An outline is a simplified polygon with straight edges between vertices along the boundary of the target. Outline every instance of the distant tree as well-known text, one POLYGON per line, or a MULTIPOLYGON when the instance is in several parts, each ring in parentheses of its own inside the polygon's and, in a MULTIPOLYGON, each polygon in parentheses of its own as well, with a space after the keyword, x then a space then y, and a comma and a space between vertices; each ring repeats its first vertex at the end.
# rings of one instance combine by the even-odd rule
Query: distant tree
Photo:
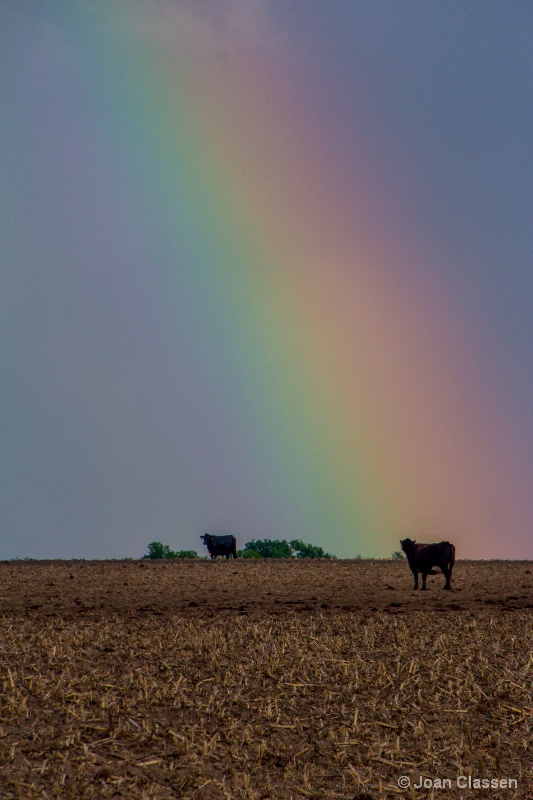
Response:
POLYGON ((246 559, 259 559, 263 557, 257 550, 249 548, 247 550, 245 544, 245 549, 237 551, 238 557, 246 559))
POLYGON ((290 544, 285 540, 272 540, 267 539, 263 540, 253 540, 245 544, 243 557, 262 558, 291 558, 293 554, 290 544), (248 552, 253 554, 249 556, 245 555, 248 552))
POLYGON ((169 546, 155 540, 148 545, 148 553, 142 557, 145 559, 172 559, 177 557, 177 554, 169 546))
POLYGON ((291 540, 289 544, 297 558, 318 558, 335 559, 336 556, 326 552, 322 547, 304 543, 303 541, 294 539, 296 540, 291 540))
POLYGON ((336 557, 324 551, 321 547, 305 543, 300 540, 293 540, 289 542, 286 540, 266 540, 253 540, 245 544, 244 549, 239 551, 239 557, 244 558, 334 558, 336 557))
POLYGON ((404 555, 403 551, 394 551, 392 554, 392 559, 395 560, 401 560, 405 558, 405 553, 404 555))
POLYGON ((177 558, 184 559, 192 559, 197 558, 199 557, 196 551, 194 550, 180 550, 175 553, 175 557, 177 558))

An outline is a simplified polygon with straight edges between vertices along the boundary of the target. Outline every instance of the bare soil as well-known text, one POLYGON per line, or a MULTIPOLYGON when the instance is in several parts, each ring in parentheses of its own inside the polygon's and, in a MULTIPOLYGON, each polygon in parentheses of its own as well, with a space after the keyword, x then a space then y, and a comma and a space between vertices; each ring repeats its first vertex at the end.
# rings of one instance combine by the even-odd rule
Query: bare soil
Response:
POLYGON ((0 798, 124 798, 155 800, 177 798, 266 800, 270 798, 339 798, 343 800, 389 800, 393 798, 524 800, 533 798, 532 740, 533 722, 533 565, 529 562, 457 562, 449 593, 440 574, 428 578, 428 592, 416 591, 406 561, 200 561, 10 562, 0 563, 0 798), (462 787, 467 780, 508 781, 497 787, 462 787), (409 778, 409 788, 397 783, 409 778))
POLYGON ((428 591, 413 591, 413 577, 405 560, 229 560, 218 558, 214 560, 124 561, 21 561, 0 563, 0 613, 29 612, 34 616, 77 616, 81 614, 172 615, 177 613, 195 616, 231 612, 275 615, 305 611, 327 613, 345 611, 404 613, 415 611, 476 611, 486 608, 512 610, 533 609, 533 564, 528 562, 482 561, 457 561, 452 578, 452 591, 443 591, 444 578, 440 573, 427 579, 428 591))

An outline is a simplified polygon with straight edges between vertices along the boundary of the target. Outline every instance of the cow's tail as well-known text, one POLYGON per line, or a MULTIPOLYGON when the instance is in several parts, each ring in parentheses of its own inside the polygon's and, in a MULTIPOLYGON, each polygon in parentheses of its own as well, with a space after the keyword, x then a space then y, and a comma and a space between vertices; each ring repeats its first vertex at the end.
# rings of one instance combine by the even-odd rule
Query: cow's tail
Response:
POLYGON ((448 559, 448 569, 451 571, 453 568, 455 561, 455 547, 452 543, 448 543, 449 552, 448 559))

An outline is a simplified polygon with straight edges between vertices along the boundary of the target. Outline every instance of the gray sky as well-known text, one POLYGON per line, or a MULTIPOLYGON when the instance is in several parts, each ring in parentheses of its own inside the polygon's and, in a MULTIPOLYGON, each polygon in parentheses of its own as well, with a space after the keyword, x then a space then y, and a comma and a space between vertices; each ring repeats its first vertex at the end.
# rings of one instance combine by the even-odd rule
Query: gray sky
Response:
POLYGON ((0 2, 1 398, 1 557, 90 558, 141 556, 151 540, 200 551, 203 532, 236 533, 241 546, 252 538, 303 538, 344 557, 390 555, 401 535, 453 537, 463 555, 533 557, 530 523, 533 506, 533 272, 532 193, 533 5, 529 2, 395 2, 383 0, 255 0, 51 3, 0 2), (369 254, 364 267, 333 267, 332 241, 340 253, 369 254), (306 292, 311 285, 325 296, 319 319, 306 292), (349 301, 354 286, 368 287, 368 300, 349 301), (308 259, 323 224, 324 251, 308 259), (436 409, 435 396, 451 377, 449 394, 436 409), (265 131, 261 148, 249 142, 248 131, 265 131), (396 353, 406 353, 416 337, 400 376, 396 353), (262 286, 265 314, 253 301, 262 286), (258 211, 272 203, 268 225, 258 211), (331 354, 340 364, 330 373, 331 354))

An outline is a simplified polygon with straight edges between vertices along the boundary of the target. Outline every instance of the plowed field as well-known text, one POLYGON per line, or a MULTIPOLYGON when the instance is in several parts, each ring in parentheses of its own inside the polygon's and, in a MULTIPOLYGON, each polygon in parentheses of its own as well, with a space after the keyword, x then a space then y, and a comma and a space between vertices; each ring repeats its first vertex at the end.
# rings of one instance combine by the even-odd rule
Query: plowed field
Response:
POLYGON ((201 800, 220 798, 341 798, 345 800, 382 800, 392 798, 487 798, 509 800, 533 797, 532 765, 533 693, 533 565, 528 562, 456 562, 451 592, 442 591, 443 575, 430 576, 427 592, 414 592, 406 561, 197 561, 157 562, 8 562, 0 564, 0 798, 197 798, 201 800))

